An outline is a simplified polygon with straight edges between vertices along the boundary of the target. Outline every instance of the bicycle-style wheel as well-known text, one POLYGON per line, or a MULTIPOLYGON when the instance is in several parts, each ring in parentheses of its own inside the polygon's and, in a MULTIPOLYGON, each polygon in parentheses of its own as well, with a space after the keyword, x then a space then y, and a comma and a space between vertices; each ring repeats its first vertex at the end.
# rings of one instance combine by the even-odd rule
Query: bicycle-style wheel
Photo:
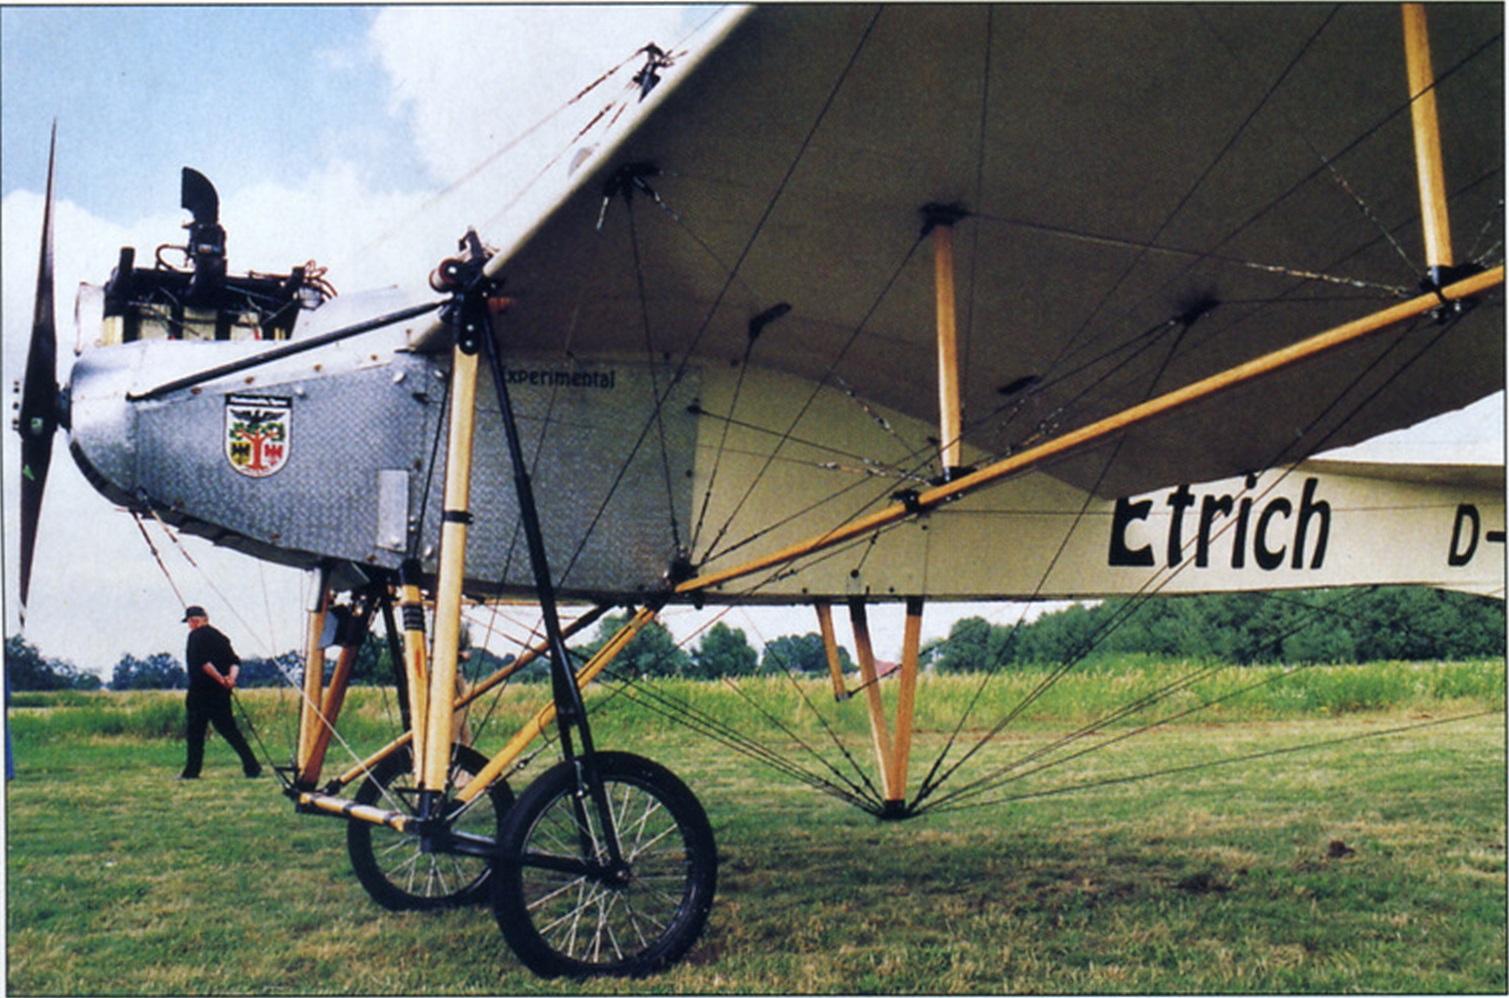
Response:
POLYGON ((623 857, 620 864, 612 863, 595 801, 579 792, 577 764, 569 762, 552 767, 522 793, 503 824, 493 887, 494 913, 503 935, 524 963, 541 976, 644 975, 665 968, 683 956, 697 940, 706 923, 716 888, 716 852, 710 824, 699 802, 683 782, 657 763, 627 753, 605 752, 594 755, 623 857))
MULTIPOLYGON (((481 903, 486 900, 492 864, 486 857, 424 851, 417 836, 384 826, 352 819, 347 826, 348 850, 356 876, 375 901, 389 910, 431 909, 481 903)), ((411 753, 406 748, 381 761, 353 798, 358 803, 413 813, 417 802, 411 753)), ((503 818, 512 803, 512 792, 505 782, 499 782, 463 809, 455 810, 452 829, 495 839, 500 834, 503 818)), ((454 746, 447 790, 462 786, 486 764, 487 758, 471 747, 454 746)))

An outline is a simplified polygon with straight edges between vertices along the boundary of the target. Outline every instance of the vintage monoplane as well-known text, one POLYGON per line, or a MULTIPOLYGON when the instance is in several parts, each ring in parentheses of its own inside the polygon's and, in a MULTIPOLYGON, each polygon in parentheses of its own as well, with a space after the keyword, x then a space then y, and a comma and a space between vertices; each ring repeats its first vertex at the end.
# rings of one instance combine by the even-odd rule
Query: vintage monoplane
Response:
POLYGON ((654 761, 595 747, 581 690, 665 607, 766 604, 814 606, 841 693, 832 606, 848 605, 877 758, 875 787, 853 795, 883 818, 915 814, 925 791, 908 781, 924 602, 1410 584, 1504 595, 1503 466, 1367 464, 1313 456, 1464 406, 1504 388, 1502 7, 1488 3, 1434 7, 1394 6, 800 5, 728 10, 682 45, 625 41, 626 61, 583 92, 601 108, 528 185, 540 208, 460 239, 460 253, 434 267, 430 299, 334 293, 315 271, 232 275, 214 186, 185 169, 188 240, 144 263, 127 247, 101 293, 99 335, 56 385, 50 221, 45 222, 34 331, 21 402, 24 601, 55 430, 96 489, 130 511, 317 578, 305 661, 335 666, 304 668, 297 751, 281 772, 297 810, 344 818, 357 875, 381 904, 417 908, 490 897, 501 930, 526 964, 543 974, 644 973, 672 964, 699 937, 713 900, 716 862, 710 823, 688 787, 654 761), (325 764, 358 647, 376 616, 385 619, 402 704, 403 734, 332 777, 325 764), (539 605, 545 637, 495 676, 457 688, 464 608, 522 598, 539 605), (486 754, 457 737, 457 713, 535 659, 549 661, 552 700, 507 743, 486 754), (878 694, 865 612, 879 602, 906 608, 894 717, 878 694), (573 661, 571 634, 620 605, 636 612, 588 661, 573 661), (509 784, 526 752, 548 729, 565 756, 515 796, 509 784), (565 624, 562 606, 594 607, 565 624))

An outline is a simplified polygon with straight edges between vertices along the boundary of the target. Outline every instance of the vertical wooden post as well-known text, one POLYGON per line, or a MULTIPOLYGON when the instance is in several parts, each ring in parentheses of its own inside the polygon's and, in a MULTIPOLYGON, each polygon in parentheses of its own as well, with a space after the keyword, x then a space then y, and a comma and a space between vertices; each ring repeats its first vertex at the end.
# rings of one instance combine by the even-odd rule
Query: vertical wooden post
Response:
POLYGON ((316 777, 306 778, 306 773, 312 759, 317 738, 323 723, 320 714, 323 699, 324 655, 321 645, 329 597, 329 567, 321 567, 317 573, 317 591, 308 613, 304 662, 303 701, 301 706, 296 764, 298 771, 298 781, 304 783, 316 777))
POLYGON ((904 807, 907 788, 909 758, 913 732, 917 682, 919 666, 923 601, 916 596, 907 599, 903 647, 900 668, 895 737, 891 775, 887 781, 888 793, 886 800, 888 808, 899 811, 904 807))
POLYGON ((893 799, 890 781, 893 763, 893 749, 889 726, 884 714, 884 709, 864 602, 860 599, 851 599, 849 604, 859 669, 868 709, 873 744, 881 777, 883 795, 886 800, 893 799))
POLYGON ((454 724, 454 708, 459 646, 461 605, 465 569, 478 365, 478 354, 458 348, 454 349, 446 469, 435 614, 433 651, 427 694, 427 715, 420 790, 443 792, 448 776, 454 724))
POLYGON ((1419 3, 1402 4, 1406 61, 1426 259, 1430 279, 1440 284, 1444 271, 1454 265, 1450 230, 1437 103, 1425 8, 1419 3))
POLYGON ((423 772, 423 753, 428 712, 428 685, 429 659, 425 625, 425 606, 417 580, 419 569, 417 565, 405 565, 399 591, 403 639, 403 666, 408 692, 413 772, 423 772))
POLYGON ((318 726, 308 758, 301 769, 302 780, 311 785, 318 784, 329 744, 333 737, 334 727, 343 706, 351 675, 360 646, 341 646, 341 650, 329 685, 322 700, 318 726))
POLYGON ((935 224, 931 232, 934 241, 938 372, 940 462, 945 481, 962 463, 962 424, 959 385, 959 370, 952 220, 935 224))
POLYGON ((842 670, 842 664, 837 643, 833 622, 831 605, 825 601, 817 601, 814 605, 817 615, 833 689, 835 701, 847 700, 849 696, 842 670))

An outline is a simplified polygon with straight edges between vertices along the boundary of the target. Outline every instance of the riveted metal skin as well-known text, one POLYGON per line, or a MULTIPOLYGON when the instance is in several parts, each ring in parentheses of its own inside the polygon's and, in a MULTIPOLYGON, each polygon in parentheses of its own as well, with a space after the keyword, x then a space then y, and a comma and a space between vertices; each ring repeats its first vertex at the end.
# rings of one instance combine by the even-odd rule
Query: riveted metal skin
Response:
MULTIPOLYGON (((76 459, 95 486, 122 506, 151 509, 175 526, 270 561, 307 568, 329 559, 393 571, 412 553, 426 578, 434 573, 443 511, 444 449, 434 446, 448 406, 448 365, 444 358, 340 344, 155 399, 126 399, 185 372, 226 361, 229 352, 253 354, 265 345, 150 341, 84 354, 76 366, 72 387, 75 421, 71 444, 76 459), (253 475, 231 457, 233 422, 245 410, 279 423, 279 452, 253 475)), ((507 361, 523 446, 533 456, 546 548, 560 585, 574 593, 650 591, 660 586, 689 522, 696 426, 688 410, 700 380, 690 371, 668 390, 669 376, 640 363, 551 361, 507 361), (657 394, 669 398, 656 415, 657 394)), ((530 591, 532 584, 493 388, 484 378, 477 400, 478 439, 466 577, 468 592, 530 591)))

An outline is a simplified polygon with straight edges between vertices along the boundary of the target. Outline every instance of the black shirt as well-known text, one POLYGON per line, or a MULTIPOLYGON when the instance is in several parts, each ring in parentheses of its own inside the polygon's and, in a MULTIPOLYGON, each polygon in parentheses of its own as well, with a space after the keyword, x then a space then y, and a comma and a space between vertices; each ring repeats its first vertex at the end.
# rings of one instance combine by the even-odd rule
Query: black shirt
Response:
POLYGON ((222 675, 228 675, 231 666, 240 664, 240 660, 227 637, 212 626, 206 624, 189 632, 186 647, 186 657, 190 693, 224 693, 228 692, 205 672, 203 667, 206 663, 213 664, 222 675))

